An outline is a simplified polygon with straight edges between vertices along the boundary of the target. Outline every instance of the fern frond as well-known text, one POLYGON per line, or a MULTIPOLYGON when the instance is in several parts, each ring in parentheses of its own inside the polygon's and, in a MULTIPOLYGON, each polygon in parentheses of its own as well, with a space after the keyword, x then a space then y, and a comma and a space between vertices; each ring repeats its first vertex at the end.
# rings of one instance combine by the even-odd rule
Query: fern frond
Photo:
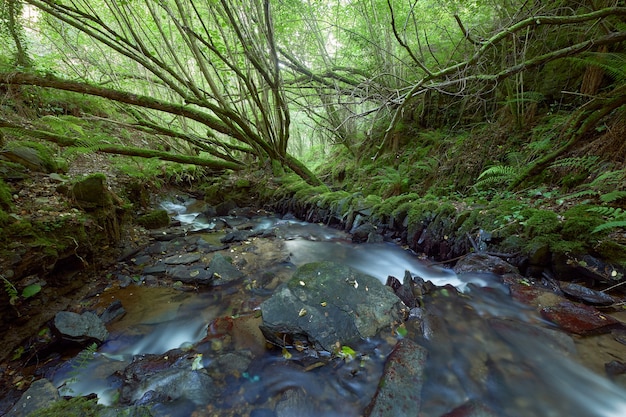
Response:
POLYGON ((573 170, 574 169, 579 169, 583 170, 590 171, 595 168, 598 160, 598 156, 584 156, 582 157, 575 157, 563 158, 552 163, 549 167, 550 169, 565 168, 573 170))
POLYGON ((589 187, 594 188, 611 188, 622 185, 624 181, 625 177, 625 172, 621 170, 616 170, 614 171, 608 171, 604 172, 594 179, 589 185, 589 187))
POLYGON ((477 188, 490 187, 496 185, 505 185, 513 182, 519 173, 519 168, 508 166, 496 165, 498 166, 493 166, 487 169, 480 174, 475 185, 477 188))
POLYGON ((586 210, 589 212, 600 214, 601 216, 608 217, 612 219, 617 219, 622 217, 626 215, 626 213, 620 208, 604 206, 600 206, 596 207, 592 207, 586 210))
POLYGON ((617 228, 626 228, 626 220, 614 220, 616 221, 612 221, 604 223, 596 227, 592 232, 592 233, 596 233, 607 230, 617 228))
POLYGON ((617 190, 602 195, 600 196, 600 200, 604 203, 609 203, 613 202, 626 198, 626 191, 617 190))
POLYGON ((496 165, 498 166, 493 166, 489 168, 484 171, 479 175, 478 180, 480 180, 486 177, 510 177, 518 175, 518 170, 512 166, 508 166, 496 165))
POLYGON ((594 190, 587 189, 562 197, 563 200, 574 199, 587 196, 596 196, 600 193, 599 192, 594 190))
POLYGON ((608 76, 618 83, 626 82, 626 54, 622 53, 604 52, 588 52, 588 53, 574 57, 568 59, 583 66, 595 66, 603 69, 608 76))

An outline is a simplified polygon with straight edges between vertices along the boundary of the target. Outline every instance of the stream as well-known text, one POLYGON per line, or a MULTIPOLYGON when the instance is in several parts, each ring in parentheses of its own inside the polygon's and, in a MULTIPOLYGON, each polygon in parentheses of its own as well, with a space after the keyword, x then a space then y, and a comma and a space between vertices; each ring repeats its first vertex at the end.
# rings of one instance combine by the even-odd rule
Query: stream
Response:
MULTIPOLYGON (((228 224, 244 224, 256 236, 224 250, 246 275, 244 279, 230 285, 177 289, 170 286, 150 286, 140 280, 128 286, 112 288, 99 295, 104 305, 111 300, 120 300, 127 314, 108 325, 109 337, 95 352, 82 353, 55 372, 51 380, 63 395, 75 396, 96 393, 101 404, 114 404, 121 399, 141 404, 152 391, 174 378, 171 368, 206 369, 215 385, 204 390, 207 381, 190 378, 178 383, 189 392, 177 401, 163 401, 150 409, 154 416, 229 415, 271 416, 301 415, 360 416, 376 392, 388 356, 399 337, 411 338, 428 351, 418 416, 574 416, 626 416, 626 391, 581 361, 578 342, 541 318, 536 311, 513 300, 506 286, 494 275, 481 273, 455 274, 391 243, 352 244, 347 233, 320 225, 265 215, 249 219, 225 219, 228 224), (430 312, 430 321, 420 327, 407 324, 407 334, 401 335, 390 331, 350 347, 356 352, 355 358, 337 358, 323 352, 294 349, 269 349, 254 337, 260 303, 281 283, 289 279, 298 266, 323 259, 347 264, 386 283, 389 274, 402 280, 405 271, 445 288, 424 297, 424 309, 430 312), (217 329, 225 319, 244 317, 226 337, 217 329), (148 357, 156 371, 128 372, 128 368, 148 357), (307 394, 305 399, 284 394, 296 386, 307 394), (130 390, 123 388, 130 376, 144 375, 130 390), (486 405, 491 412, 487 412, 472 404, 486 405), (264 237, 266 231, 272 231, 272 237, 264 237)), ((202 241, 217 245, 226 232, 218 230, 216 220, 202 215, 193 203, 175 201, 162 204, 194 239, 196 252, 202 252, 202 241)), ((159 253, 152 258, 166 259, 170 253, 159 253)))

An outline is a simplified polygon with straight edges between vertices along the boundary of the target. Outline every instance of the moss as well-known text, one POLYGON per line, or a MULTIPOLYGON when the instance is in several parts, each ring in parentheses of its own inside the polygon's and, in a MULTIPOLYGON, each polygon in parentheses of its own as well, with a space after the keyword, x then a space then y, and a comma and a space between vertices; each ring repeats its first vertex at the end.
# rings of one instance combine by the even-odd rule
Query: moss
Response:
POLYGON ((41 161, 42 164, 48 172, 54 172, 58 171, 59 167, 57 162, 54 156, 54 151, 47 145, 39 142, 16 140, 7 143, 7 149, 14 150, 20 148, 28 148, 34 150, 36 154, 41 161))
POLYGON ((137 223, 147 229, 155 229, 168 226, 170 222, 170 218, 168 213, 166 210, 158 209, 150 212, 142 216, 137 219, 137 223))
POLYGON ((538 236, 544 236, 556 233, 560 230, 561 224, 557 215, 555 212, 544 210, 534 210, 531 212, 525 211, 521 213, 524 217, 529 216, 525 223, 525 234, 532 238, 538 236))
POLYGON ((0 208, 4 210, 10 210, 12 205, 12 193, 10 187, 0 178, 0 208))
POLYGON ((247 179, 237 179, 235 183, 235 187, 238 188, 249 188, 251 185, 250 181, 247 179))
POLYGON ((603 240, 596 245, 594 249, 602 258, 613 262, 617 262, 622 263, 626 262, 626 246, 613 241, 607 240, 603 240))
POLYGON ((576 240, 590 241, 591 234, 593 229, 604 222, 600 214, 591 212, 588 211, 589 206, 583 205, 579 205, 572 208, 563 213, 564 219, 561 232, 563 239, 575 241, 576 240))
POLYGON ((49 407, 32 412, 29 416, 34 417, 95 417, 99 416, 101 412, 105 410, 105 406, 97 404, 97 399, 89 399, 82 397, 74 397, 67 400, 61 400, 53 402, 49 407))
POLYGON ((99 173, 94 173, 76 182, 72 188, 72 194, 76 200, 80 201, 80 205, 89 208, 96 206, 102 207, 111 205, 112 201, 111 195, 106 186, 106 175, 99 173))

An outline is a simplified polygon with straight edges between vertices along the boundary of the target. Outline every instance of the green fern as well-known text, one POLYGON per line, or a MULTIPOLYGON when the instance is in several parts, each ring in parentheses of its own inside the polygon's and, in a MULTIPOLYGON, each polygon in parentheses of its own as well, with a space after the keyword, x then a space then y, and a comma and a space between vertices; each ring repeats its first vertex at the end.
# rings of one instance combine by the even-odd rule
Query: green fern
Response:
POLYGON ((615 170, 613 171, 608 171, 604 172, 594 179, 589 185, 590 188, 595 188, 605 190, 613 189, 617 187, 621 187, 623 185, 625 178, 625 172, 622 170, 615 170))
POLYGON ((599 193, 599 192, 595 190, 585 189, 565 196, 560 199, 564 200, 577 199, 583 197, 592 196, 596 197, 599 193))
POLYGON ((581 170, 590 171, 597 167, 598 157, 596 156, 585 156, 581 157, 575 157, 563 158, 556 161, 552 163, 549 167, 551 169, 565 168, 571 170, 581 170))
POLYGON ((617 190, 601 195, 600 198, 601 201, 606 204, 621 200, 622 199, 626 198, 626 191, 618 190, 617 190))
POLYGON ((589 52, 585 54, 574 57, 568 59, 573 62, 579 64, 583 67, 592 66, 598 67, 604 70, 604 72, 616 82, 621 83, 626 82, 626 54, 622 53, 600 52, 589 52))
POLYGON ((515 167, 509 166, 497 165, 489 168, 482 172, 477 179, 474 187, 483 188, 499 185, 507 185, 515 180, 519 173, 519 169, 515 167))
POLYGON ((15 286, 6 278, 2 275, 0 275, 0 277, 4 282, 5 290, 9 297, 9 301, 11 305, 15 305, 19 297, 18 292, 15 286))
POLYGON ((625 228, 626 226, 626 220, 614 220, 616 221, 612 221, 604 223, 596 227, 592 232, 593 233, 597 233, 606 230, 617 228, 625 228))
POLYGON ((587 211, 599 214, 607 218, 607 222, 604 223, 596 227, 591 233, 596 233, 616 228, 622 228, 626 227, 626 212, 621 208, 602 206, 594 207, 587 209, 587 211))
POLYGON ((603 206, 599 206, 597 207, 592 207, 586 210, 590 212, 596 213, 602 216, 612 218, 614 219, 620 217, 626 213, 620 208, 611 207, 603 206))

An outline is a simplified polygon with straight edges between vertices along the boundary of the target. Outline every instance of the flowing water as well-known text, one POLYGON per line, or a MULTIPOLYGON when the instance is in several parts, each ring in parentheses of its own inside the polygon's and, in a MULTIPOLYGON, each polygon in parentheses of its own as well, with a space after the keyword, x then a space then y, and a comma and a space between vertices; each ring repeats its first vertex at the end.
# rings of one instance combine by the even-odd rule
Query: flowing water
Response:
MULTIPOLYGON (((385 282, 389 274, 402 279, 406 270, 440 286, 451 284, 459 290, 439 289, 425 298, 426 318, 422 326, 409 326, 407 335, 425 347, 428 353, 420 416, 438 417, 463 404, 482 403, 496 414, 457 414, 453 415, 544 416, 607 416, 626 416, 626 391, 580 364, 575 341, 542 320, 534 310, 513 301, 497 277, 487 274, 461 274, 436 266, 393 244, 351 244, 345 233, 318 225, 269 217, 254 219, 254 231, 273 229, 287 260, 271 267, 273 275, 287 279, 299 265, 314 261, 329 260, 345 263, 385 282)), ((237 287, 183 292, 172 289, 131 286, 101 296, 121 300, 127 311, 124 318, 110 326, 110 338, 85 363, 69 365, 57 374, 53 382, 71 395, 97 393, 101 402, 107 404, 115 401, 121 383, 110 375, 126 367, 138 355, 154 354, 165 355, 172 349, 193 347, 206 336, 208 323, 231 313, 253 297, 255 306, 270 295, 270 290, 253 293, 237 287)), ((286 355, 278 349, 254 353, 247 370, 225 380, 229 385, 217 402, 224 415, 229 415, 228 407, 239 410, 242 415, 277 415, 260 413, 276 406, 272 399, 292 387, 301 387, 316 404, 318 415, 359 416, 375 392, 386 359, 397 337, 390 334, 353 347, 362 356, 353 361, 312 356, 294 349, 286 355)), ((182 204, 168 203, 166 207, 193 230, 211 229, 215 224, 205 220, 182 204)), ((164 410, 163 415, 208 415, 206 406, 198 402, 164 410)), ((207 368, 221 360, 218 353, 206 351, 200 366, 207 368)), ((139 398, 152 387, 147 382, 135 397, 139 398)), ((311 411, 303 409, 301 415, 311 415, 311 411)))

